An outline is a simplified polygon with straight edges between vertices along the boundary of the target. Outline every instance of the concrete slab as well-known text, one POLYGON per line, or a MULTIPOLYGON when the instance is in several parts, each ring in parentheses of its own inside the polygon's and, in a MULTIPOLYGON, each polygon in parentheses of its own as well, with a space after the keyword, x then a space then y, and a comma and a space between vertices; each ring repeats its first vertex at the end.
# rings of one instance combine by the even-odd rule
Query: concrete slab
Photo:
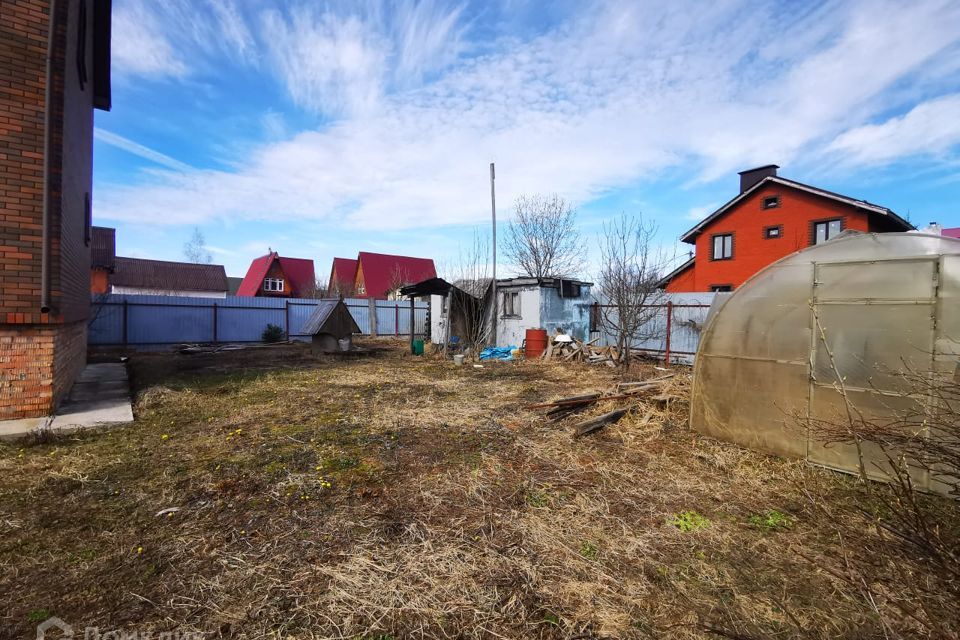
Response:
POLYGON ((0 422, 0 439, 15 439, 24 437, 41 430, 65 432, 94 428, 100 428, 132 422, 133 418, 126 367, 123 363, 99 363, 87 365, 74 385, 68 397, 61 405, 54 416, 0 422))

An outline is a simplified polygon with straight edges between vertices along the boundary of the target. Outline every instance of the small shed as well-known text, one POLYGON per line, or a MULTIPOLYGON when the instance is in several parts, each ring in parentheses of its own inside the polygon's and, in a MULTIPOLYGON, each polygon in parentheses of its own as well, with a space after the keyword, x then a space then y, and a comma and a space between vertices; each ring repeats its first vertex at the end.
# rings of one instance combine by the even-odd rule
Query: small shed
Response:
MULTIPOLYGON (((885 453, 869 442, 859 452, 854 445, 821 443, 812 424, 847 420, 851 413, 864 420, 888 421, 899 416, 924 415, 931 398, 918 394, 908 383, 910 374, 950 378, 960 375, 960 241, 944 237, 910 233, 844 234, 830 241, 801 250, 763 269, 724 299, 717 298, 702 335, 696 359, 690 417, 692 429, 751 448, 797 458, 840 471, 857 472, 862 460, 867 475, 884 480, 885 453)), ((944 493, 945 487, 930 470, 920 469, 914 486, 944 493)))
POLYGON ((316 353, 325 353, 349 350, 352 346, 352 335, 361 331, 342 299, 325 299, 320 301, 300 331, 303 335, 312 335, 312 350, 316 353))

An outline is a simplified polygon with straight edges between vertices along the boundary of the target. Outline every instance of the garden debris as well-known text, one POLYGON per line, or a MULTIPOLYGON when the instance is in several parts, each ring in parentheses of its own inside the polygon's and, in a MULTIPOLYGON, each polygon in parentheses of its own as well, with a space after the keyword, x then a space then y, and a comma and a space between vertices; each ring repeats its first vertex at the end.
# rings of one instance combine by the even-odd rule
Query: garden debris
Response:
MULTIPOLYGON (((551 337, 546 348, 540 358, 545 361, 582 362, 593 365, 604 365, 615 368, 620 359, 620 350, 615 346, 599 346, 595 344, 600 338, 595 338, 587 342, 582 341, 564 334, 558 334, 551 337)), ((630 359, 642 359, 646 357, 642 352, 630 352, 630 359)))
MULTIPOLYGON (((575 436, 580 436, 597 430, 608 424, 615 423, 636 406, 632 401, 641 399, 653 402, 665 408, 674 395, 666 390, 674 373, 653 379, 641 381, 623 382, 603 393, 596 392, 561 398, 553 401, 527 405, 526 410, 548 409, 546 414, 553 422, 557 422, 571 415, 581 412, 602 402, 615 401, 625 401, 627 407, 618 409, 575 425, 575 436)), ((644 418, 643 423, 648 422, 652 416, 652 409, 644 418)))
POLYGON ((231 351, 262 348, 270 348, 285 345, 294 344, 289 340, 271 343, 257 344, 243 344, 233 343, 217 344, 205 343, 201 344, 191 343, 180 344, 177 349, 179 353, 188 355, 197 354, 209 354, 227 351, 231 351))

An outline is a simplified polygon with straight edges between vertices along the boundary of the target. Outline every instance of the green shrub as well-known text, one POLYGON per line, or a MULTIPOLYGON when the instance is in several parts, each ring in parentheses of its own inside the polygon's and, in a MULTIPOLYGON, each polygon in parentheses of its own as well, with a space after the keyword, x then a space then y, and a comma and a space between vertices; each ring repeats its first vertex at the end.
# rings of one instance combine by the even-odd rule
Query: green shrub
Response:
POLYGON ((695 511, 685 511, 674 515, 676 516, 668 523, 684 532, 695 531, 710 526, 710 520, 695 511))
POLYGON ((283 341, 285 338, 285 331, 280 327, 273 324, 268 324, 261 336, 262 341, 266 343, 275 343, 283 341))
POLYGON ((790 517, 776 510, 770 510, 763 514, 756 514, 750 517, 750 523, 754 526, 768 530, 789 529, 792 525, 792 521, 790 517))

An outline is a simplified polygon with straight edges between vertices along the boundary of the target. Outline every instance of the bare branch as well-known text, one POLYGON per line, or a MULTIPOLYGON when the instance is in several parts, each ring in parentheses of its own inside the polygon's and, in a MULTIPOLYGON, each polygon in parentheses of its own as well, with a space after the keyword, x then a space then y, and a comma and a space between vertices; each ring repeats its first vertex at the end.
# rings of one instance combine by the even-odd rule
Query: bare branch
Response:
POLYGON ((585 250, 575 226, 575 212, 567 201, 557 195, 546 195, 519 196, 515 202, 515 216, 508 229, 504 248, 506 258, 520 269, 523 275, 540 278, 555 277, 571 277, 577 275, 585 268, 585 250))

